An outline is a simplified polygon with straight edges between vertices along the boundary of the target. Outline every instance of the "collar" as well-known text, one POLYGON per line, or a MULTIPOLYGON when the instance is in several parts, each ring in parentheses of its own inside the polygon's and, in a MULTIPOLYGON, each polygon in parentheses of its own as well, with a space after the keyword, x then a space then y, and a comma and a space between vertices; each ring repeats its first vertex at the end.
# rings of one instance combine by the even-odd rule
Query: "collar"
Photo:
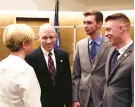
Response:
POLYGON ((12 54, 11 53, 8 57, 12 59, 19 60, 23 62, 27 62, 25 60, 18 56, 12 54))
POLYGON ((124 53, 129 46, 134 42, 132 41, 131 40, 128 44, 123 47, 119 49, 116 49, 119 51, 120 55, 124 53))
MULTIPOLYGON (((103 36, 102 33, 99 37, 94 40, 96 43, 96 44, 100 46, 100 45, 102 41, 103 36)), ((89 46, 93 40, 91 39, 89 39, 89 46)))
MULTIPOLYGON (((49 52, 41 46, 41 50, 42 50, 44 55, 48 56, 49 52)), ((51 51, 52 55, 54 55, 54 47, 51 51)))

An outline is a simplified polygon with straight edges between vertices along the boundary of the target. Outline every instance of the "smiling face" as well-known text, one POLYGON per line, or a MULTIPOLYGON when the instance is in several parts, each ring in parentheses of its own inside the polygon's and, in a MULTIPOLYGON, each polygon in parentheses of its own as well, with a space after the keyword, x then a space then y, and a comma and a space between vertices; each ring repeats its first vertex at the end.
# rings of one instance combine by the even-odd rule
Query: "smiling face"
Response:
POLYGON ((105 33, 106 37, 108 37, 110 41, 112 44, 113 45, 119 47, 119 48, 126 45, 130 40, 131 42, 130 33, 130 21, 129 19, 125 14, 121 13, 116 13, 111 15, 110 15, 106 17, 105 21, 106 23, 105 27, 106 27, 105 33))
POLYGON ((111 21, 107 21, 106 24, 105 36, 108 37, 112 45, 116 46, 120 43, 122 35, 121 37, 121 28, 117 21, 109 20, 111 21))
POLYGON ((39 39, 42 46, 45 50, 50 51, 54 48, 54 45, 57 38, 57 33, 55 33, 54 28, 53 29, 50 25, 49 27, 43 26, 45 27, 41 29, 39 33, 39 39))

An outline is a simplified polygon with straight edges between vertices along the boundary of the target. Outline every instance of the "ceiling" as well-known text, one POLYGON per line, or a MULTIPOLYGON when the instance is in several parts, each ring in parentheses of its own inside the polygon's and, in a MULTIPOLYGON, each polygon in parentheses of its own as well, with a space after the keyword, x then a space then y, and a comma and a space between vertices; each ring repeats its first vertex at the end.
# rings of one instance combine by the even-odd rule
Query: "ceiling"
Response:
MULTIPOLYGON (((104 11, 111 10, 126 10, 124 9, 129 10, 134 9, 134 0, 59 0, 60 2, 60 11, 84 11, 90 9, 95 9, 104 11)), ((34 0, 32 1, 36 1, 35 2, 40 10, 44 10, 46 8, 48 10, 54 10, 54 4, 56 0, 48 0, 46 3, 45 0, 38 0, 34 0), (45 8, 45 5, 49 5, 47 6, 45 8)))
MULTIPOLYGON (((60 11, 84 11, 90 9, 94 9, 102 11, 113 10, 133 10, 134 8, 134 0, 59 0, 60 2, 60 11)), ((49 11, 53 11, 54 9, 55 1, 57 0, 0 0, 1 4, 0 2, 0 10, 36 10, 49 11)))

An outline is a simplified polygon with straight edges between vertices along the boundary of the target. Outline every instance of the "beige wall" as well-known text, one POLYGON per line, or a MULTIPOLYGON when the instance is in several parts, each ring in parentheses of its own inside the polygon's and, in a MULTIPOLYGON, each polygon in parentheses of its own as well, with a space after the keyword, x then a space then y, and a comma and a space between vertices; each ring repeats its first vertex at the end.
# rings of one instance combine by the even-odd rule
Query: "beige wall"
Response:
MULTIPOLYGON (((1 60, 9 55, 9 50, 4 46, 2 36, 4 29, 5 28, 0 28, 0 60, 1 60)), ((11 24, 15 23, 14 16, 8 15, 0 15, 0 27, 3 26, 8 26, 6 25, 11 24)))
MULTIPOLYGON (((40 12, 36 13, 32 12, 28 13, 29 12, 20 12, 16 13, 12 12, 11 14, 11 12, 6 14, 7 13, 1 14, 0 12, 0 26, 5 26, 12 23, 16 23, 16 16, 17 17, 29 17, 44 18, 48 18, 50 19, 49 23, 53 25, 54 16, 54 12, 46 12, 42 13, 40 12)), ((61 36, 60 40, 60 44, 61 48, 69 53, 70 57, 70 62, 72 66, 73 60, 73 44, 74 38, 73 40, 74 32, 73 28, 61 28, 60 31, 61 36)), ((62 26, 78 26, 83 25, 83 21, 82 23, 83 17, 82 12, 75 12, 77 13, 71 12, 64 12, 66 13, 61 12, 59 17, 61 27, 62 26)), ((3 29, 0 28, 0 60, 6 57, 9 53, 9 52, 4 46, 2 41, 2 37, 3 29)), ((83 28, 77 28, 77 41, 79 41, 81 39, 86 37, 85 33, 83 28)), ((129 18, 130 18, 132 24, 134 24, 134 18, 133 14, 129 14, 129 18)), ((41 24, 40 22, 37 23, 33 25, 39 26, 35 29, 34 30, 37 35, 38 29, 41 24)), ((37 40, 34 45, 34 48, 37 48, 40 44, 37 40)), ((133 39, 134 34, 133 27, 131 29, 131 35, 133 39)), ((105 11, 104 14, 106 16, 108 15, 105 11)), ((104 28, 102 28, 103 34, 104 32, 104 28)), ((20 23, 19 20, 17 23, 20 23)), ((112 12, 108 13, 111 14, 111 13, 112 12)), ((30 23, 28 22, 27 22, 28 24, 30 23)))
MULTIPOLYGON (((26 24, 30 26, 35 26, 40 26, 45 23, 49 23, 49 19, 47 18, 42 19, 44 18, 25 18, 21 17, 23 18, 16 18, 16 23, 21 24, 25 23, 26 24)), ((38 40, 39 39, 36 39, 35 41, 34 39, 33 49, 35 49, 39 47, 40 45, 39 41, 38 40)), ((35 38, 39 38, 38 37, 38 35, 39 27, 37 28, 34 27, 33 30, 35 34, 35 38)))

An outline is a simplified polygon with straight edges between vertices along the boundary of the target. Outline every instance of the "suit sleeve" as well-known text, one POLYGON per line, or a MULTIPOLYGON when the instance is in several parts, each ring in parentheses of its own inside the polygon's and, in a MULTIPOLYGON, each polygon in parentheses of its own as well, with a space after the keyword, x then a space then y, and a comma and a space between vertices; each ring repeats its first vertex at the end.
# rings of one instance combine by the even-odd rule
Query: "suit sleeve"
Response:
POLYGON ((131 107, 134 107, 134 64, 131 70, 131 80, 132 92, 132 103, 131 107))
POLYGON ((78 101, 78 92, 79 86, 81 75, 81 68, 79 54, 78 44, 77 44, 75 56, 74 60, 73 71, 72 79, 73 83, 72 81, 73 93, 73 102, 76 101, 78 101))
POLYGON ((65 59, 66 57, 65 62, 66 71, 65 69, 66 72, 64 77, 65 79, 65 87, 64 85, 65 91, 65 95, 64 100, 66 107, 72 107, 72 83, 71 72, 70 67, 69 56, 67 53, 65 59))

